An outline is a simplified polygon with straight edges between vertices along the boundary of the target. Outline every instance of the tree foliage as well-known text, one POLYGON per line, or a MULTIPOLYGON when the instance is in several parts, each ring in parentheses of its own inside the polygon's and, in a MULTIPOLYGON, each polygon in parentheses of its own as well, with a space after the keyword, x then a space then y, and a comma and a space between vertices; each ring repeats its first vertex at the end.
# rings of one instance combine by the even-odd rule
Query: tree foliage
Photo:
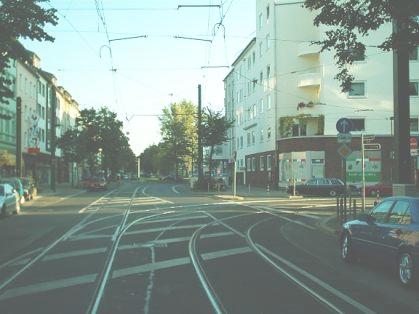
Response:
POLYGON ((82 110, 79 117, 76 120, 76 124, 75 128, 68 131, 62 136, 58 143, 63 153, 65 159, 72 161, 84 161, 88 164, 91 173, 96 172, 98 164, 98 156, 100 155, 102 169, 106 172, 110 169, 110 173, 113 178, 120 169, 135 171, 136 166, 136 158, 130 147, 128 139, 122 130, 123 124, 117 117, 116 113, 110 111, 106 108, 101 108, 98 110, 92 108, 82 110))
POLYGON ((48 24, 56 25, 58 19, 56 15, 56 10, 52 8, 47 9, 42 7, 41 4, 49 2, 46 0, 2 0, 0 3, 0 102, 5 102, 6 99, 13 96, 10 86, 12 82, 6 78, 5 73, 10 59, 21 59, 25 60, 27 57, 27 53, 24 47, 17 41, 21 38, 42 41, 52 41, 55 39, 44 31, 44 27, 48 24))
POLYGON ((341 87, 343 91, 349 91, 354 77, 351 73, 348 67, 355 61, 359 55, 363 55, 366 49, 364 42, 365 38, 385 24, 390 23, 395 19, 404 25, 403 31, 391 34, 382 42, 376 46, 384 51, 406 47, 412 48, 419 44, 419 0, 305 0, 304 6, 311 10, 318 12, 313 23, 317 26, 322 25, 330 27, 326 32, 326 39, 316 42, 322 46, 322 51, 334 49, 336 62, 340 72, 334 77, 341 82, 341 87))
POLYGON ((234 122, 226 119, 222 112, 218 112, 214 111, 209 108, 205 108, 203 116, 202 139, 203 146, 209 147, 209 158, 208 162, 210 175, 212 174, 213 158, 214 150, 215 146, 222 144, 228 140, 227 131, 233 126, 234 122))
POLYGON ((163 109, 163 114, 160 119, 161 129, 165 151, 165 156, 168 162, 174 165, 176 176, 178 179, 179 171, 179 165, 183 165, 189 161, 190 161, 194 151, 194 143, 196 143, 197 132, 196 125, 196 106, 192 103, 185 100, 179 103, 173 103, 168 107, 163 109))

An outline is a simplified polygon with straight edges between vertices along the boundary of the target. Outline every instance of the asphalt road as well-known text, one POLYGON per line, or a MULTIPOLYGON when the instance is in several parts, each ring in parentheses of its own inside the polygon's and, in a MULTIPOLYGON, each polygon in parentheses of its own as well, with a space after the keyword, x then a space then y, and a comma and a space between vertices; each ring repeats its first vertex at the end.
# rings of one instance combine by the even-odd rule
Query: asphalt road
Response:
POLYGON ((173 188, 173 184, 139 183, 127 182, 117 189, 103 193, 86 193, 52 204, 29 209, 20 216, 0 220, 0 313, 215 313, 417 313, 419 308, 419 289, 406 290, 399 286, 391 270, 379 268, 370 262, 360 262, 349 266, 340 260, 337 236, 321 231, 317 222, 333 202, 318 200, 256 200, 233 202, 195 194, 181 187, 173 188))

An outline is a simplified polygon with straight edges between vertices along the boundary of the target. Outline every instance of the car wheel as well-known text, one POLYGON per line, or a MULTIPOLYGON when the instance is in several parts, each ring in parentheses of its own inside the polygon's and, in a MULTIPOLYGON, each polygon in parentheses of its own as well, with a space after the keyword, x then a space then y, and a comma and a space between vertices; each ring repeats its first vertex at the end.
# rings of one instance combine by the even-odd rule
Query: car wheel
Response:
POLYGON ((345 233, 341 241, 341 257, 344 262, 348 263, 352 263, 354 260, 354 253, 352 248, 352 244, 350 235, 347 233, 345 233))
POLYGON ((329 194, 331 197, 335 197, 337 195, 336 191, 332 190, 329 192, 329 194))
POLYGON ((411 286, 414 280, 414 264, 412 255, 408 252, 403 252, 399 254, 398 263, 398 270, 399 282, 400 282, 402 286, 407 287, 411 286))

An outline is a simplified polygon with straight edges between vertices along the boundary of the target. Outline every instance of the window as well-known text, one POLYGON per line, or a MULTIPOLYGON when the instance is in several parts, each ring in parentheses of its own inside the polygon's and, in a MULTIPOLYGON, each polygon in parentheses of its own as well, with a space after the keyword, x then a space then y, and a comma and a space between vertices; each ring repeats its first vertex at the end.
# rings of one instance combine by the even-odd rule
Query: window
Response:
POLYGON ((267 130, 267 139, 270 140, 271 138, 271 127, 268 127, 267 130))
POLYGON ((240 136, 240 148, 243 148, 243 136, 240 136))
POLYGON ((270 47, 270 36, 271 35, 267 34, 265 39, 266 43, 266 49, 267 51, 270 47))
POLYGON ((292 127, 292 136, 298 136, 299 134, 299 125, 297 124, 293 124, 292 127))
POLYGON ((257 170, 256 163, 256 158, 254 157, 252 157, 252 171, 256 171, 257 170))
POLYGON ((247 166, 246 164, 247 171, 251 171, 252 170, 251 167, 252 166, 251 163, 251 158, 247 158, 247 166))
POLYGON ((419 47, 417 46, 413 48, 409 51, 409 60, 412 61, 418 61, 418 53, 419 47))
POLYGON ((252 52, 252 56, 253 66, 255 64, 256 56, 256 55, 255 51, 252 52))
POLYGON ((45 107, 41 107, 42 114, 42 118, 45 119, 45 107))
POLYGON ((265 160, 264 156, 260 156, 259 164, 260 170, 260 171, 264 171, 265 169, 265 160))
POLYGON ((269 64, 267 67, 267 75, 266 73, 267 79, 269 79, 271 74, 270 71, 271 73, 270 69, 271 71, 269 64))
POLYGON ((259 80, 259 84, 263 84, 263 72, 260 72, 259 80))
POLYGON ((267 155, 267 164, 266 168, 269 172, 272 168, 272 159, 271 155, 267 155))
POLYGON ((270 110, 271 108, 271 94, 268 94, 267 97, 267 110, 270 110))
POLYGON ((267 24, 269 22, 270 14, 270 8, 269 3, 266 8, 266 18, 267 24))
POLYGON ((354 59, 354 61, 365 61, 365 51, 361 52, 356 50, 357 49, 350 49, 349 51, 352 56, 354 59))
POLYGON ((44 142, 45 142, 45 132, 42 128, 41 130, 41 141, 44 142))
POLYGON ((262 44, 264 43, 260 42, 259 43, 259 57, 262 57, 262 44))
POLYGON ((257 107, 255 103, 253 106, 253 117, 256 118, 257 114, 257 107))
POLYGON ((410 82, 409 85, 409 95, 412 96, 419 96, 419 82, 410 82))
POLYGON ((247 67, 249 71, 251 68, 251 59, 250 56, 247 60, 247 67))
POLYGON ((252 82, 252 92, 255 92, 256 87, 257 79, 253 79, 252 82))
POLYGON ((37 83, 39 83, 37 85, 38 89, 38 93, 41 94, 41 82, 38 81, 37 83))
POLYGON ((385 222, 387 218, 389 211, 391 208, 394 202, 392 201, 384 201, 374 208, 372 210, 370 213, 371 216, 374 217, 376 222, 385 222))
POLYGON ((410 215, 409 202, 407 201, 397 201, 392 210, 388 219, 388 223, 393 224, 409 224, 410 222, 410 215))
POLYGON ((348 96, 351 97, 363 97, 366 95, 365 90, 365 82, 353 82, 351 85, 351 89, 348 93, 348 96))
POLYGON ((250 132, 248 133, 247 134, 247 146, 250 146, 251 140, 251 136, 250 132))
POLYGON ((263 23, 263 17, 262 13, 259 13, 258 21, 259 31, 262 27, 263 23))
POLYGON ((417 132, 419 131, 418 124, 418 118, 410 118, 410 132, 417 132))
POLYGON ((41 105, 39 104, 37 104, 37 108, 36 113, 39 115, 37 116, 41 116, 42 112, 41 105))
POLYGON ((253 130, 251 133, 252 144, 254 145, 255 143, 255 133, 253 130))
POLYGON ((264 129, 260 130, 260 142, 263 142, 264 140, 264 130, 262 130, 264 129))
POLYGON ((263 113, 264 111, 264 100, 262 97, 260 100, 260 113, 263 113))
POLYGON ((240 146, 239 143, 240 145, 239 139, 238 137, 237 140, 237 149, 241 148, 240 147, 240 146))
POLYGON ((351 131, 365 131, 365 119, 361 118, 363 119, 349 119, 351 120, 353 125, 353 130, 351 131))

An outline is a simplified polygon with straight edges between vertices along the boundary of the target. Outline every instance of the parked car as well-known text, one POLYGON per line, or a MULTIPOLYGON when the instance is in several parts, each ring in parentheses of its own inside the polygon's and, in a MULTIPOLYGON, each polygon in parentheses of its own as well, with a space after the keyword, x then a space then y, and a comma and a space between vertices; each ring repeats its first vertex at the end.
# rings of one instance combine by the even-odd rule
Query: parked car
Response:
POLYGON ((18 214, 20 211, 19 197, 12 185, 5 183, 7 184, 0 184, 0 199, 1 217, 5 217, 13 213, 18 214))
MULTIPOLYGON (((302 184, 297 184, 295 187, 295 194, 300 195, 327 195, 333 197, 344 193, 345 189, 344 183, 340 179, 332 178, 317 178, 315 179, 309 179, 306 183, 302 184)), ((356 187, 352 185, 347 185, 348 192, 356 192, 356 187)), ((294 185, 290 185, 287 189, 287 194, 293 194, 294 185)))
POLYGON ((393 193, 392 185, 390 184, 377 184, 373 185, 370 185, 365 187, 365 195, 368 196, 375 196, 378 194, 381 196, 391 196, 393 193))
POLYGON ((91 191, 102 190, 107 190, 107 181, 103 178, 92 178, 89 182, 87 186, 87 189, 91 191))
POLYGON ((19 178, 11 177, 0 178, 0 183, 4 183, 9 184, 13 187, 18 194, 20 203, 22 203, 25 201, 24 194, 24 190, 23 185, 20 179, 19 178))
POLYGON ((20 179, 23 185, 24 197, 26 201, 32 200, 37 194, 37 187, 35 183, 31 177, 22 177, 20 179))
POLYGON ((341 256, 344 261, 349 263, 354 261, 359 257, 369 258, 374 260, 378 264, 397 268, 398 280, 403 286, 407 286, 411 285, 418 274, 419 258, 419 199, 410 197, 390 197, 383 200, 377 205, 367 214, 362 215, 355 220, 349 221, 342 226, 340 237, 341 256))

